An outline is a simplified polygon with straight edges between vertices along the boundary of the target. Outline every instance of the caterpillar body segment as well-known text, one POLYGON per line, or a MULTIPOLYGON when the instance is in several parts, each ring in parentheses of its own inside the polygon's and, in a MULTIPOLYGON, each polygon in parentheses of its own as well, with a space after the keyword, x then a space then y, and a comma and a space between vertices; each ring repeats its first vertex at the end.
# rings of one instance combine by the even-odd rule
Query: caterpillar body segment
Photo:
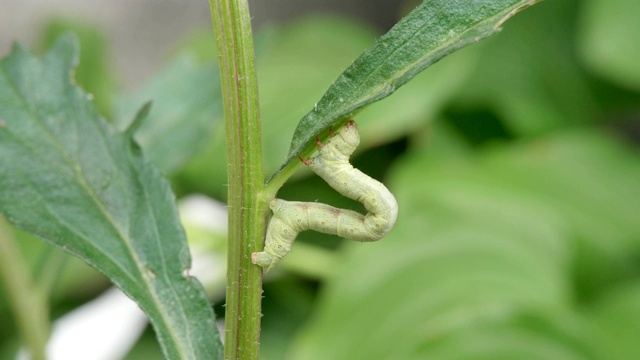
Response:
POLYGON ((360 141, 356 123, 352 119, 336 134, 323 144, 318 140, 319 155, 311 158, 301 160, 338 192, 344 196, 362 203, 368 212, 366 216, 354 211, 336 208, 325 204, 312 202, 293 202, 275 199, 270 203, 273 215, 267 229, 264 251, 252 253, 252 262, 268 271, 283 257, 288 253, 294 240, 301 231, 310 230, 336 235, 351 240, 366 242, 379 240, 388 232, 396 221, 398 208, 396 200, 384 185, 356 169, 349 162, 349 157, 354 152, 360 141))
POLYGON ((363 225, 365 217, 360 213, 349 210, 336 208, 322 203, 300 202, 292 202, 274 198, 269 205, 274 213, 268 225, 264 251, 252 253, 252 262, 261 266, 267 271, 270 269, 290 251, 292 244, 299 233, 308 230, 312 230, 360 241, 369 241, 370 235, 363 225))
POLYGON ((368 212, 365 216, 365 226, 371 230, 371 238, 367 241, 375 241, 386 235, 396 221, 398 206, 394 196, 383 184, 354 168, 349 162, 349 158, 359 144, 360 138, 355 121, 351 120, 347 122, 338 134, 330 139, 324 146, 319 147, 319 155, 309 159, 306 163, 315 173, 325 180, 328 184, 342 195, 349 198, 362 203, 368 212))

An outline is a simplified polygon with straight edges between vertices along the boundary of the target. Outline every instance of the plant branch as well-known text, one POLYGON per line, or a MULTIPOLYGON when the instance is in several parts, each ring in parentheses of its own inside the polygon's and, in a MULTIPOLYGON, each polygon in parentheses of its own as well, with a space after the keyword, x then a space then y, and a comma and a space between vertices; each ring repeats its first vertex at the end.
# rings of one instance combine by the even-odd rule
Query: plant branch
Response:
POLYGON ((300 162, 290 162, 278 172, 268 179, 267 183, 264 190, 264 200, 268 202, 275 197, 278 191, 284 184, 297 170, 300 165, 300 162))
POLYGON ((226 127, 228 166, 229 241, 225 333, 225 359, 258 359, 261 307, 261 268, 251 263, 251 252, 262 250, 265 228, 266 202, 261 200, 263 185, 261 130, 259 116, 258 93, 254 61, 253 42, 247 0, 210 0, 213 25, 216 34, 226 127))

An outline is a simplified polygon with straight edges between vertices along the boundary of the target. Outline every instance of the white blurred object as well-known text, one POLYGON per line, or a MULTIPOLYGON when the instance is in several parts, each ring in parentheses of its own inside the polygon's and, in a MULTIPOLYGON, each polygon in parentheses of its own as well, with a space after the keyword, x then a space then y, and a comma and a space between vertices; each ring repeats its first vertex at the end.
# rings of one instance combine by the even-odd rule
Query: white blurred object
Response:
MULTIPOLYGON (((52 360, 111 360, 123 358, 137 341, 147 324, 147 318, 138 305, 116 288, 111 288, 94 300, 85 304, 59 319, 54 324, 51 337, 46 347, 47 359, 52 360)), ((21 360, 30 359, 25 351, 21 350, 17 358, 21 360)))
POLYGON ((210 296, 223 296, 226 277, 227 260, 226 255, 226 237, 228 225, 228 214, 226 204, 203 195, 194 194, 180 199, 179 206, 180 217, 189 239, 189 244, 193 259, 190 274, 198 278, 205 288, 210 296), (194 229, 199 235, 203 234, 198 229, 205 232, 204 238, 193 233, 194 229))
POLYGON ((188 195, 181 199, 179 203, 181 218, 186 221, 215 232, 226 233, 228 224, 228 212, 225 204, 203 195, 188 195))

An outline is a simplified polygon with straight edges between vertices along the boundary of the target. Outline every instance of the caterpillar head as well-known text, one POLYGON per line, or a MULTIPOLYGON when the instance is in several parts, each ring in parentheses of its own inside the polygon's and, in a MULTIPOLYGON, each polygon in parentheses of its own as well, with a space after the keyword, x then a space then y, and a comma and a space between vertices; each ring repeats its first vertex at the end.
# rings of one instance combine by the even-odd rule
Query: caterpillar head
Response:
POLYGON ((290 251, 292 239, 288 242, 282 237, 289 231, 293 237, 298 236, 296 231, 282 221, 296 216, 293 210, 294 215, 289 214, 293 209, 297 211, 297 207, 288 205, 289 202, 278 199, 274 199, 268 204, 274 214, 269 224, 265 242, 265 246, 264 251, 252 253, 251 259, 253 263, 263 268, 265 273, 269 271, 283 257, 290 251))
POLYGON ((274 266, 277 261, 272 258, 266 251, 262 251, 264 252, 256 252, 252 253, 251 259, 253 264, 255 264, 263 268, 266 273, 269 270, 274 266))
POLYGON ((337 135, 350 147, 354 149, 359 145, 360 138, 357 125, 354 120, 349 120, 343 127, 337 135))

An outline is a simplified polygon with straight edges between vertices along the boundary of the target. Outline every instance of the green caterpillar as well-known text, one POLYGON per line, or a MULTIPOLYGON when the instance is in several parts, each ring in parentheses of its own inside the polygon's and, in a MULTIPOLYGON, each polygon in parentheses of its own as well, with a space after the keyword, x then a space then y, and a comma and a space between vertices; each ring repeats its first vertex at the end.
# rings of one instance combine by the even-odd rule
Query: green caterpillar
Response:
POLYGON ((300 160, 342 195, 362 203, 368 212, 366 216, 354 211, 336 208, 325 204, 312 202, 292 202, 279 199, 272 200, 269 205, 273 212, 267 231, 264 251, 252 253, 252 262, 268 271, 290 251, 292 243, 300 232, 310 230, 336 235, 351 240, 366 242, 379 240, 389 231, 396 221, 398 206, 394 197, 384 185, 356 169, 349 162, 349 158, 359 144, 360 139, 356 123, 350 119, 336 136, 331 136, 325 144, 317 141, 319 152, 318 156, 300 160))

